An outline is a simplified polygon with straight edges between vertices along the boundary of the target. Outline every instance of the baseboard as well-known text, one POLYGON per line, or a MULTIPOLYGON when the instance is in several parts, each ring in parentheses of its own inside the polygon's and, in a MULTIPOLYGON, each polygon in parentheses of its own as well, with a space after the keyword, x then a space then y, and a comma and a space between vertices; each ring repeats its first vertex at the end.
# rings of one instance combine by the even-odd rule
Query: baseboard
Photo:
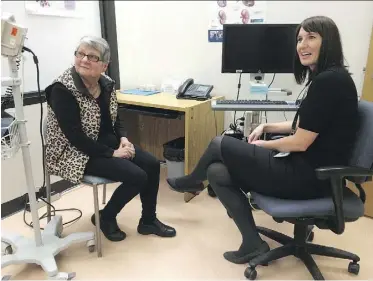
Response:
MULTIPOLYGON (((1 204, 1 219, 3 219, 12 215, 20 211, 24 210, 25 206, 25 199, 23 195, 21 196, 16 198, 5 203, 1 204)), ((51 188, 53 192, 58 193, 62 193, 67 190, 71 189, 75 185, 70 182, 65 180, 61 180, 51 184, 51 188)))

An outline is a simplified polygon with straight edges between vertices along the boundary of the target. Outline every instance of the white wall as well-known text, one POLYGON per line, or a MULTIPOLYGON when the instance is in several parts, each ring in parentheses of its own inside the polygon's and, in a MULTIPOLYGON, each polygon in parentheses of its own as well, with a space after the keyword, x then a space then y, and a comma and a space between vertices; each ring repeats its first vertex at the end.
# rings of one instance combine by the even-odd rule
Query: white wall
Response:
MULTIPOLYGON (((194 78, 196 83, 200 82, 214 85, 213 95, 222 95, 229 99, 235 99, 237 90, 238 74, 221 74, 221 43, 208 43, 207 35, 211 2, 171 1, 115 1, 121 86, 123 88, 133 87, 148 83, 160 86, 162 79, 171 76, 185 78, 190 77, 194 78)), ((317 15, 325 15, 331 17, 337 24, 341 33, 345 55, 358 90, 361 95, 363 79, 363 69, 366 65, 369 40, 373 22, 373 2, 369 1, 268 1, 267 10, 267 23, 299 23, 307 17, 317 15)), ((272 86, 293 89, 293 95, 289 99, 295 99, 301 87, 296 84, 291 74, 278 74, 272 86)), ((248 87, 249 75, 244 73, 241 91, 241 98, 248 97, 248 87)), ((270 115, 269 121, 283 117, 282 113, 278 115, 270 115)), ((265 81, 269 82, 273 75, 266 75, 265 81)))
MULTIPOLYGON (((41 91, 67 68, 72 64, 74 48, 81 37, 88 34, 101 36, 100 18, 98 1, 79 1, 80 6, 84 11, 82 18, 69 18, 46 16, 29 15, 25 13, 24 5, 24 1, 1 1, 2 12, 14 13, 17 22, 29 28, 28 33, 26 46, 32 49, 39 58, 40 77, 41 91)), ((21 151, 19 151, 15 158, 3 161, 1 161, 1 202, 4 203, 26 193, 26 184, 21 151)), ((40 110, 40 104, 29 106, 25 106, 24 108, 27 121, 26 126, 29 139, 31 143, 30 147, 34 180, 36 186, 40 187, 43 179, 42 173, 41 141, 39 132, 40 110)), ((32 57, 28 55, 27 59, 24 64, 24 92, 37 90, 35 65, 33 63, 32 57)), ((8 73, 7 64, 2 57, 2 76, 8 73)), ((44 104, 44 117, 46 113, 46 108, 44 104)))
MULTIPOLYGON (((77 9, 83 11, 81 18, 73 18, 38 15, 30 15, 25 12, 25 1, 1 1, 2 12, 12 13, 15 16, 16 22, 28 28, 27 38, 24 45, 31 49, 35 53, 39 60, 40 76, 40 86, 42 91, 47 86, 63 71, 73 62, 73 58, 74 50, 78 41, 82 36, 90 34, 100 36, 101 32, 98 1, 77 1, 77 9)), ((37 91, 36 74, 36 69, 30 54, 26 53, 24 77, 24 92, 37 91)), ((9 72, 6 58, 2 57, 2 67, 1 65, 2 75, 9 72)))

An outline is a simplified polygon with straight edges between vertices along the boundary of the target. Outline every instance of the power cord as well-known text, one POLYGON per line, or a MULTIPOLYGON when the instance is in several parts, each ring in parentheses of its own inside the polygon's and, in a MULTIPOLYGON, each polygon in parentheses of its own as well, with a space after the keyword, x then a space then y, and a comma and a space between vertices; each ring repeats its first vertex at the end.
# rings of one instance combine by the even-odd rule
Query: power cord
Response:
MULTIPOLYGON (((233 122, 229 125, 229 129, 233 131, 235 133, 241 133, 238 130, 237 121, 241 119, 242 118, 236 119, 236 111, 234 111, 234 113, 233 122)), ((239 74, 239 79, 237 89, 238 87, 237 92, 236 100, 240 99, 239 98, 241 85, 241 81, 242 73, 239 74)), ((221 134, 222 135, 224 135, 228 129, 224 130, 223 131, 221 134)))
MULTIPOLYGON (((276 75, 276 73, 274 73, 272 79, 272 80, 268 86, 268 90, 269 90, 269 89, 273 83, 276 75)), ((265 120, 266 124, 268 122, 267 117, 267 111, 264 111, 265 116, 265 120)), ((266 100, 268 100, 268 91, 266 93, 266 100)))
MULTIPOLYGON (((40 85, 40 75, 38 58, 32 50, 24 46, 21 52, 26 51, 33 55, 33 60, 36 66, 37 76, 37 85, 39 98, 41 118, 40 116, 40 134, 42 146, 42 154, 43 176, 43 183, 40 189, 36 194, 37 199, 39 199, 43 201, 53 209, 50 216, 55 216, 56 211, 77 211, 81 214, 76 218, 63 224, 64 225, 74 222, 80 219, 82 215, 81 210, 74 208, 66 209, 62 209, 56 210, 55 207, 44 199, 47 197, 45 180, 46 176, 45 171, 45 155, 43 131, 43 98, 41 94, 40 85)), ((28 200, 28 196, 26 195, 23 218, 25 224, 32 228, 33 227, 32 223, 28 223, 26 220, 26 212, 28 200)), ((39 220, 43 219, 47 217, 47 212, 39 218, 39 220)))
POLYGON ((285 111, 283 111, 283 116, 284 114, 285 121, 287 121, 287 117, 286 116, 285 111))
POLYGON ((40 79, 39 64, 38 59, 34 52, 30 49, 26 47, 23 47, 23 51, 27 51, 33 55, 33 59, 36 66, 37 76, 37 84, 39 99, 41 114, 39 127, 42 145, 42 154, 43 174, 43 183, 41 188, 45 190, 45 154, 44 147, 43 128, 43 100, 40 89, 40 79))
MULTIPOLYGON (((80 219, 82 216, 82 211, 76 208, 62 209, 58 209, 56 210, 54 206, 41 197, 38 199, 41 199, 43 201, 52 208, 51 215, 51 216, 55 216, 55 213, 59 211, 59 212, 66 211, 75 211, 79 212, 79 216, 69 221, 62 224, 62 225, 66 225, 70 223, 73 223, 80 219)), ((25 205, 23 216, 23 220, 26 225, 32 228, 33 228, 33 226, 32 222, 28 223, 26 220, 26 208, 27 202, 25 205)), ((40 218, 39 216, 39 220, 41 220, 48 217, 48 213, 46 211, 40 218)), ((44 230, 44 228, 40 227, 41 230, 44 230)))
MULTIPOLYGON (((238 87, 237 92, 236 100, 238 100, 240 92, 241 87, 241 83, 242 71, 239 75, 239 79, 237 87, 238 87)), ((231 129, 236 132, 237 131, 236 116, 236 111, 234 111, 234 116, 233 121, 234 119, 234 124, 230 124, 230 129, 231 129)))

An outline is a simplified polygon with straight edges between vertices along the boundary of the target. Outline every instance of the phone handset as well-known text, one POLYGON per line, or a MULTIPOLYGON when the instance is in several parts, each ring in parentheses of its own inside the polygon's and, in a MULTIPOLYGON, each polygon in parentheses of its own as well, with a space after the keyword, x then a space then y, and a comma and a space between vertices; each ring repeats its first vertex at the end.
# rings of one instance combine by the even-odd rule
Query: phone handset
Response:
POLYGON ((189 78, 182 84, 178 90, 177 96, 175 96, 179 99, 185 99, 202 100, 206 100, 210 98, 211 98, 210 93, 213 89, 213 85, 194 84, 194 80, 191 78, 189 78))
POLYGON ((182 97, 186 92, 188 88, 189 87, 194 84, 194 79, 190 78, 188 79, 179 87, 177 95, 177 98, 182 97))

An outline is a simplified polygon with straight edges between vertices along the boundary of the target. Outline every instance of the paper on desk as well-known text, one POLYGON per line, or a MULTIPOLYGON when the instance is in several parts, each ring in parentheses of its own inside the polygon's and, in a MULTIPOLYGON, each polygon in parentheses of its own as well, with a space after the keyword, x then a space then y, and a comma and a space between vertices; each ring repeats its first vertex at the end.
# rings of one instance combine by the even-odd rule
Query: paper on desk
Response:
POLYGON ((130 89, 126 90, 120 90, 120 93, 127 94, 140 95, 145 96, 152 95, 158 93, 160 93, 160 91, 153 91, 137 89, 130 89))

